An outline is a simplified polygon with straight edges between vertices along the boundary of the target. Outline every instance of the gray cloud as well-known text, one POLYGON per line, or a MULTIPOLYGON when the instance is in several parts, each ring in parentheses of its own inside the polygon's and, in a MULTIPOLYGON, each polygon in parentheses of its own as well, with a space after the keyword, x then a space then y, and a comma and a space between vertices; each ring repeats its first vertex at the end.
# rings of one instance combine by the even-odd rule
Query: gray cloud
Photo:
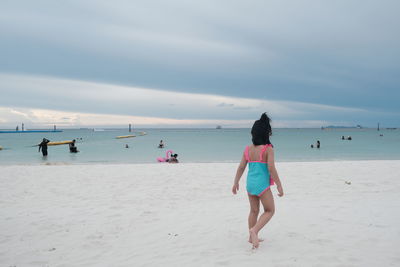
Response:
MULTIPOLYGON (((232 125, 235 120, 241 123, 259 117, 260 113, 266 111, 279 123, 279 121, 334 121, 352 118, 360 124, 360 119, 385 117, 390 118, 398 117, 398 113, 385 113, 375 112, 363 109, 289 101, 279 101, 219 96, 217 95, 170 92, 162 90, 122 86, 100 83, 92 83, 74 80, 58 79, 47 77, 16 75, 0 75, 0 90, 3 94, 0 102, 2 106, 8 107, 9 113, 28 118, 34 121, 39 121, 49 123, 53 121, 62 121, 68 118, 66 124, 78 124, 82 115, 88 120, 104 121, 104 116, 100 118, 101 113, 108 116, 119 116, 117 120, 121 121, 123 116, 147 117, 154 122, 160 123, 163 119, 172 123, 180 123, 176 120, 185 120, 186 124, 194 121, 229 120, 232 125), (323 116, 325 120, 318 119, 323 116)), ((352 124, 349 120, 346 124, 352 124)))
MULTIPOLYGON (((400 3, 392 0, 370 1, 343 0, 326 2, 312 0, 286 1, 214 1, 208 0, 197 2, 177 1, 68 1, 61 4, 49 0, 40 2, 32 1, 14 1, 2 2, 0 10, 0 72, 42 75, 159 89, 169 91, 201 93, 270 100, 302 102, 347 107, 355 107, 383 113, 399 113, 400 57, 400 38, 397 32, 400 22, 398 14, 400 3)), ((44 107, 54 108, 58 104, 49 100, 36 98, 36 92, 28 92, 29 96, 44 107)), ((64 96, 71 108, 86 110, 74 96, 64 96)), ((358 114, 352 120, 362 120, 372 124, 379 118, 362 117, 358 114)), ((312 114, 313 119, 335 118, 335 114, 312 114)), ((389 123, 400 124, 399 120, 392 116, 389 123)), ((2 98, 0 105, 13 105, 2 98)))
POLYGON ((234 107, 234 104, 222 103, 220 103, 215 106, 219 107, 234 107))

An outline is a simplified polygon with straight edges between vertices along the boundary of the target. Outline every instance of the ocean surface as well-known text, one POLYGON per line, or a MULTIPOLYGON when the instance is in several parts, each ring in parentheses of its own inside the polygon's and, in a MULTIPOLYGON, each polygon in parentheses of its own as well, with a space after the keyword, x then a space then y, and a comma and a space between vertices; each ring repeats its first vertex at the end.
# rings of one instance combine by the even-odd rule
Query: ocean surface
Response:
MULTIPOLYGON (((178 154, 179 162, 239 162, 245 146, 251 143, 250 129, 140 129, 133 131, 137 136, 133 138, 123 139, 115 139, 116 136, 132 134, 127 129, 101 130, 95 131, 91 129, 78 129, 76 130, 65 130, 59 133, 0 133, 0 144, 3 148, 0 152, 0 165, 15 164, 35 164, 50 163, 59 164, 122 163, 149 163, 156 162, 157 157, 165 157, 166 151, 171 150, 178 154), (68 145, 50 146, 48 150, 49 154, 47 158, 43 158, 36 145, 45 137, 52 141, 60 141, 77 139, 78 154, 69 153, 68 145), (167 146, 163 149, 156 148, 162 139, 167 146), (139 131, 144 131, 148 134, 139 137, 139 131), (127 143, 130 148, 124 148, 127 143)), ((276 161, 321 161, 354 160, 400 159, 400 130, 383 129, 379 131, 371 129, 274 129, 271 141, 275 148, 276 161), (310 144, 315 144, 318 139, 321 143, 321 149, 310 148, 310 144), (341 140, 342 136, 351 136, 352 140, 341 140)))

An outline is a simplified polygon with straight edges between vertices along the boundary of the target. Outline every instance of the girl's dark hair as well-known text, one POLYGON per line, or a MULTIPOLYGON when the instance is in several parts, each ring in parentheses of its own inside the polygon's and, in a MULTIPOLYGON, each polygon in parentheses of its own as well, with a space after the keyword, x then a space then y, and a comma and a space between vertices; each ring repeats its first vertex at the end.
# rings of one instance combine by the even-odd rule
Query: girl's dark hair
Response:
POLYGON ((271 134, 272 136, 272 129, 270 123, 271 119, 268 117, 266 113, 263 113, 260 119, 254 122, 253 126, 251 130, 252 137, 252 141, 254 145, 262 145, 271 144, 269 138, 271 134))

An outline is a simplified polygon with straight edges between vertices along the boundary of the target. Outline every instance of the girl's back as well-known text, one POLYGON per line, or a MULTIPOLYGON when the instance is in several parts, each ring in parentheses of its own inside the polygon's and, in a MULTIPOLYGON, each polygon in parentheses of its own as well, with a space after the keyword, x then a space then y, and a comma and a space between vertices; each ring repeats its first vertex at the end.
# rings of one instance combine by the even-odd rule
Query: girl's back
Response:
POLYGON ((250 146, 247 146, 248 159, 250 162, 253 161, 261 161, 267 163, 268 161, 268 153, 265 145, 256 145, 258 146, 252 145, 248 145, 250 146))
POLYGON ((260 196, 269 189, 269 188, 273 183, 268 167, 268 155, 267 148, 273 146, 270 144, 266 145, 262 145, 256 146, 255 145, 247 146, 245 150, 244 155, 249 165, 249 169, 247 177, 246 189, 250 195, 260 196))

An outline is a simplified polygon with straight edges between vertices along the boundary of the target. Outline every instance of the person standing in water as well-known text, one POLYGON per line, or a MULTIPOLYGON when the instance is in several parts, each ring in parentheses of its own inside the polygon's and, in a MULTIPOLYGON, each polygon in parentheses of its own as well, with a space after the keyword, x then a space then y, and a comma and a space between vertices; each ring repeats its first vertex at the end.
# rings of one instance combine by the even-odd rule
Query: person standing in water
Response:
POLYGON ((79 152, 77 149, 76 144, 75 146, 76 141, 75 139, 71 141, 73 142, 69 144, 69 147, 70 153, 75 153, 79 152))
POLYGON ((269 138, 272 134, 272 129, 270 123, 270 119, 264 112, 259 120, 255 121, 251 131, 252 137, 252 145, 246 146, 240 163, 237 170, 232 189, 233 194, 237 194, 239 187, 239 182, 248 164, 249 168, 246 187, 250 205, 250 211, 248 219, 249 235, 249 242, 253 244, 253 248, 258 248, 260 240, 258 236, 259 231, 267 224, 274 214, 275 210, 274 199, 270 187, 276 183, 279 197, 284 196, 283 188, 277 171, 275 167, 274 154, 274 150, 269 138), (259 211, 260 201, 263 206, 264 211, 259 218, 259 211))
POLYGON ((48 147, 48 143, 51 141, 45 138, 43 138, 42 142, 38 145, 39 147, 38 152, 42 151, 42 155, 45 156, 49 155, 48 154, 48 150, 47 152, 48 147))

